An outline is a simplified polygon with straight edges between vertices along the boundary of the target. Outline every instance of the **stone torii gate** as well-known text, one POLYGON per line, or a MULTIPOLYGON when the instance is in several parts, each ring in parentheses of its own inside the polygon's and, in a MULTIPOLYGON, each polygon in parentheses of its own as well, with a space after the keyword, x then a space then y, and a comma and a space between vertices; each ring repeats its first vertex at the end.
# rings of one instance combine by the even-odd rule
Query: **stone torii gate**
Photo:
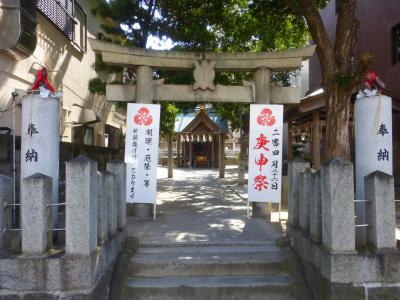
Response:
MULTIPOLYGON (((315 51, 315 45, 303 48, 272 52, 219 53, 207 52, 165 51, 128 47, 93 39, 89 39, 91 47, 94 51, 101 54, 105 64, 127 67, 134 67, 136 71, 136 84, 107 84, 106 91, 107 101, 150 103, 154 101, 189 102, 203 102, 207 103, 220 102, 237 102, 263 104, 287 104, 300 103, 300 88, 271 85, 271 72, 278 71, 289 71, 299 69, 303 60, 309 59, 315 51), (196 82, 192 85, 180 85, 164 84, 162 80, 153 80, 153 69, 183 71, 193 71, 193 77, 196 82), (215 72, 253 72, 253 82, 244 82, 242 86, 234 86, 214 85, 215 72)), ((265 216, 267 211, 265 203, 253 203, 253 216, 265 216)), ((147 211, 143 214, 151 214, 151 208, 144 209, 145 204, 137 204, 136 212, 147 211)), ((169 164, 171 169, 173 164, 169 164)))

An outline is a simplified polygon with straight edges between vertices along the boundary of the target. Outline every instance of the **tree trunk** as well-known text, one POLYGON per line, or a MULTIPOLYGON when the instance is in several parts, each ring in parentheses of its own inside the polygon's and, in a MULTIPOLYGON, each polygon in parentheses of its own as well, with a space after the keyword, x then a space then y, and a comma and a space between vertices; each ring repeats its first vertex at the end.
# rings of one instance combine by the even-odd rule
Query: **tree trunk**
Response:
POLYGON ((327 117, 325 151, 324 159, 329 159, 333 157, 340 157, 346 160, 350 160, 349 130, 350 100, 351 94, 336 84, 325 86, 325 93, 327 109, 327 117))

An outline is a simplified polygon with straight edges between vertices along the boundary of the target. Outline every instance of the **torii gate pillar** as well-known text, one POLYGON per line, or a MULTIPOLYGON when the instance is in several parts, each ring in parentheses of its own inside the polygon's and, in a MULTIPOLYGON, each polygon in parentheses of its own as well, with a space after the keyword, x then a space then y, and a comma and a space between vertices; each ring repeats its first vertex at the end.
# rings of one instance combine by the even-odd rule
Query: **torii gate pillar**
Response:
MULTIPOLYGON (((153 71, 152 67, 146 66, 137 66, 136 69, 136 103, 144 103, 148 104, 153 102, 152 98, 153 82, 153 71)), ((153 214, 153 204, 143 203, 127 203, 127 208, 128 214, 133 216, 139 218, 143 219, 152 218, 153 214)))
MULTIPOLYGON (((270 104, 271 102, 271 70, 267 68, 259 68, 254 71, 253 77, 255 82, 255 104, 270 104)), ((263 217, 270 218, 271 212, 271 203, 252 202, 252 217, 263 217)))

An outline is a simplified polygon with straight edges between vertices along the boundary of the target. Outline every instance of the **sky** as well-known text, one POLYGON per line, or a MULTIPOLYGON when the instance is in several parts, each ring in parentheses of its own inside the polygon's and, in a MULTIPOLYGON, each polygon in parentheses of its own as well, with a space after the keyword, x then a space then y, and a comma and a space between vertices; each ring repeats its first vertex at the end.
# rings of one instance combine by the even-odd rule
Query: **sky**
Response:
POLYGON ((146 48, 150 49, 159 50, 170 50, 174 45, 171 39, 169 38, 163 37, 163 39, 160 39, 157 37, 150 35, 148 38, 146 46, 146 48))

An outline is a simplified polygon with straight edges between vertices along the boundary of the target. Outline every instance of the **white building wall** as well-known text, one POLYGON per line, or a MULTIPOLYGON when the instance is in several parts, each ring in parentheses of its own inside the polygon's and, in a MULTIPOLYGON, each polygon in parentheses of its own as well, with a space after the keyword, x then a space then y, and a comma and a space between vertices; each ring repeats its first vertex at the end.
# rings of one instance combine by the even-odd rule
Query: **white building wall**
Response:
MULTIPOLYGON (((76 47, 58 28, 37 11, 37 44, 35 52, 29 57, 23 60, 17 60, 0 51, 0 111, 10 106, 12 92, 16 89, 28 90, 34 82, 37 71, 44 65, 49 71, 49 79, 55 88, 63 91, 62 131, 63 141, 72 141, 72 132, 71 127, 68 123, 71 109, 73 104, 77 104, 93 110, 100 115, 101 122, 94 125, 94 144, 99 145, 104 145, 104 126, 110 112, 116 110, 115 106, 106 103, 104 96, 95 96, 90 94, 88 90, 88 83, 91 78, 98 77, 92 66, 95 61, 95 54, 87 42, 87 51, 85 52, 76 47)), ((92 0, 80 0, 80 4, 87 15, 87 37, 96 37, 102 30, 100 26, 102 20, 93 16, 90 6, 97 2, 92 0)), ((12 115, 10 111, 6 113, 0 113, 0 126, 12 127, 12 115)), ((17 121, 16 134, 20 135, 21 106, 17 106, 17 121)))

